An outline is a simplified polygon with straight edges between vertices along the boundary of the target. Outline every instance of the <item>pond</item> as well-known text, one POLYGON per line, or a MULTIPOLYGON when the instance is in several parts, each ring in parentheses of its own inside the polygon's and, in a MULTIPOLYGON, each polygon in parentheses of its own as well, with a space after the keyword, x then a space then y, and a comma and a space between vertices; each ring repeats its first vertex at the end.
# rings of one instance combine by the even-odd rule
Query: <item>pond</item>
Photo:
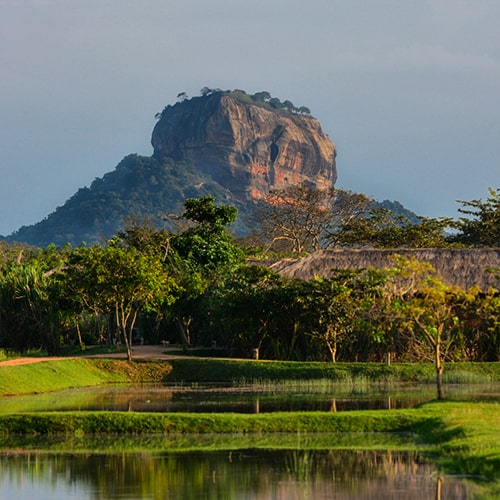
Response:
MULTIPOLYGON (((417 452, 396 451, 411 448, 411 436, 371 434, 312 434, 306 435, 205 435, 91 436, 64 436, 54 437, 12 436, 0 438, 0 499, 119 499, 123 500, 140 499, 293 499, 461 499, 472 498, 479 487, 465 478, 442 476, 417 452)), ((240 385, 229 387, 209 385, 175 386, 141 385, 68 390, 46 394, 8 397, 1 398, 0 412, 72 411, 95 410, 174 412, 226 412, 259 413, 278 411, 339 411, 343 410, 411 407, 435 398, 434 385, 341 385, 321 381, 274 385, 240 385)), ((500 384, 446 386, 447 398, 465 401, 500 401, 500 384)))
POLYGON ((422 461, 416 453, 331 450, 308 451, 304 450, 258 450, 250 448, 230 451, 172 453, 108 454, 47 454, 31 453, 0 455, 0 498, 49 500, 127 499, 249 499, 318 500, 334 498, 339 499, 427 499, 432 498, 457 500, 471 498, 477 487, 461 478, 438 476, 432 466, 422 461))
MULTIPOLYGON (((223 387, 210 385, 176 386, 118 386, 98 388, 68 390, 45 394, 3 397, 0 406, 0 412, 5 413, 55 410, 60 411, 98 411, 175 412, 205 412, 218 413, 227 412, 250 413, 261 413, 279 411, 343 411, 356 410, 408 408, 436 398, 434 385, 382 384, 357 386, 328 383, 324 381, 271 386, 265 385, 240 385, 229 387, 223 387)), ((480 385, 450 385, 446 387, 447 398, 465 401, 500 401, 500 384, 482 384, 480 385)))

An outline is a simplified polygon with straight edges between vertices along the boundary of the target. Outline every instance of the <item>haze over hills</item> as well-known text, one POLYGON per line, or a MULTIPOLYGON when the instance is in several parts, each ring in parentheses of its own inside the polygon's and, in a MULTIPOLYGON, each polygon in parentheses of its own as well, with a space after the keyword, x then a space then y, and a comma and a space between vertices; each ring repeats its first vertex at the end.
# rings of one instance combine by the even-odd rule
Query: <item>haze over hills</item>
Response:
POLYGON ((123 227, 124 220, 131 216, 156 218, 161 214, 181 211, 184 199, 212 194, 220 202, 236 205, 242 215, 234 229, 242 235, 249 230, 245 226, 244 215, 272 189, 303 183, 321 189, 334 186, 337 176, 335 146, 306 107, 296 107, 289 101, 282 102, 265 91, 250 95, 240 90, 228 91, 204 88, 201 96, 189 99, 183 94, 179 94, 179 102, 167 106, 157 115, 158 121, 152 133, 153 155, 149 157, 132 154, 125 157, 114 170, 93 181, 91 185, 80 189, 60 207, 37 224, 23 227, 5 239, 42 246, 53 243, 57 245, 91 243, 108 239, 123 227))

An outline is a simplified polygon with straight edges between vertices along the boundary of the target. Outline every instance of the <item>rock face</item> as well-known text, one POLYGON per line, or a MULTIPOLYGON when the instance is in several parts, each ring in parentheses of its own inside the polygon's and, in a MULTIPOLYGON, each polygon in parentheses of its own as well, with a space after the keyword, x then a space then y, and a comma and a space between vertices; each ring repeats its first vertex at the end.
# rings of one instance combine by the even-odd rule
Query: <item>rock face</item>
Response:
POLYGON ((322 130, 318 121, 312 117, 240 99, 231 94, 220 92, 201 97, 193 98, 165 108, 153 131, 152 140, 155 158, 170 157, 177 161, 186 161, 230 191, 235 198, 242 201, 262 198, 270 189, 305 183, 321 189, 333 186, 337 178, 336 161, 336 150, 334 144, 322 130))

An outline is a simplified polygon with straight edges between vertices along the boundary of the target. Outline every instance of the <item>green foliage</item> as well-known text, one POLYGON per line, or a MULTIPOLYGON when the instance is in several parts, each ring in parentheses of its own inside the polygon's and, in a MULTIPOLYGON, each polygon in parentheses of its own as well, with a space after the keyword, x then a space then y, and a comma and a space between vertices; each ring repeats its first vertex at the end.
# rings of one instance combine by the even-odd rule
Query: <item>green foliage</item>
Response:
MULTIPOLYGON (((244 103, 255 104, 271 109, 278 110, 282 110, 297 114, 310 115, 311 113, 308 107, 303 106, 297 107, 289 100, 282 101, 276 97, 272 97, 270 93, 266 91, 259 91, 252 95, 247 93, 243 90, 239 89, 229 90, 223 90, 219 88, 215 88, 203 87, 200 91, 201 98, 206 98, 213 95, 228 95, 244 103)), ((158 114, 161 118, 165 111, 161 114, 158 114)), ((178 97, 185 95, 182 92, 178 97)))
POLYGON ((393 303, 399 314, 398 322, 400 330, 410 337, 416 350, 424 346, 421 356, 425 356, 426 346, 435 364, 438 398, 444 399, 442 375, 444 369, 443 361, 458 339, 459 329, 459 318, 456 313, 462 301, 462 294, 459 289, 448 286, 438 278, 433 268, 429 264, 420 262, 414 259, 405 259, 401 257, 395 257, 395 268, 388 271, 389 275, 384 292, 393 303))
POLYGON ((68 286, 78 301, 87 310, 95 314, 106 314, 114 316, 118 333, 118 340, 125 342, 129 359, 131 359, 132 334, 138 315, 141 310, 173 300, 172 290, 176 287, 175 279, 168 276, 160 262, 152 256, 138 252, 134 247, 123 247, 118 244, 110 244, 104 247, 81 248, 74 253, 70 267, 67 272, 68 286))
POLYGON ((338 237, 339 244, 343 246, 369 246, 377 248, 437 248, 449 246, 446 237, 446 230, 451 226, 452 222, 450 218, 440 218, 436 219, 420 217, 416 224, 407 219, 393 217, 391 213, 383 210, 375 209, 369 216, 353 219, 343 226, 338 237))
POLYGON ((185 201, 185 210, 182 217, 195 224, 172 239, 172 245, 182 258, 191 263, 193 269, 212 271, 225 266, 234 266, 239 260, 241 256, 241 251, 233 242, 232 236, 228 232, 226 227, 237 219, 237 208, 227 205, 216 205, 214 196, 209 195, 196 199, 189 199, 185 201))
POLYGON ((64 264, 65 250, 56 254, 54 248, 50 247, 45 250, 28 255, 23 260, 23 253, 19 254, 16 261, 6 263, 0 269, 0 345, 14 349, 20 353, 32 348, 43 348, 50 354, 55 354, 60 344, 59 333, 59 317, 61 313, 61 302, 60 289, 61 285, 57 270, 64 264))
MULTIPOLYGON (((393 269, 380 271, 334 272, 330 279, 316 279, 306 282, 284 278, 267 269, 244 265, 242 250, 236 244, 227 227, 236 220, 237 210, 233 206, 216 204, 214 195, 186 199, 181 217, 164 217, 162 221, 145 218, 129 219, 124 229, 104 246, 58 248, 54 244, 42 249, 4 244, 0 249, 0 347, 22 352, 35 347, 54 354, 61 344, 76 344, 84 349, 86 343, 124 341, 130 354, 133 335, 148 342, 158 342, 164 339, 208 346, 215 342, 230 353, 248 357, 258 348, 261 358, 286 360, 379 361, 419 361, 434 356, 438 370, 442 361, 495 361, 500 359, 499 299, 497 291, 459 290, 448 287, 421 263, 397 262, 393 269)), ((381 234, 392 234, 389 240, 421 245, 431 241, 441 245, 444 221, 426 220, 406 226, 388 223, 385 228, 369 226, 380 218, 383 226, 386 214, 373 207, 372 200, 363 195, 335 189, 327 193, 301 186, 271 194, 277 202, 270 205, 280 217, 286 211, 285 225, 280 226, 281 235, 299 252, 325 244, 345 244, 349 240, 373 244, 381 234)), ((271 240, 279 241, 281 237, 276 233, 271 240)))
POLYGON ((468 246, 481 247, 500 247, 500 188, 495 189, 488 188, 489 195, 485 200, 459 201, 462 206, 458 211, 466 216, 461 218, 454 224, 459 233, 449 239, 468 246))

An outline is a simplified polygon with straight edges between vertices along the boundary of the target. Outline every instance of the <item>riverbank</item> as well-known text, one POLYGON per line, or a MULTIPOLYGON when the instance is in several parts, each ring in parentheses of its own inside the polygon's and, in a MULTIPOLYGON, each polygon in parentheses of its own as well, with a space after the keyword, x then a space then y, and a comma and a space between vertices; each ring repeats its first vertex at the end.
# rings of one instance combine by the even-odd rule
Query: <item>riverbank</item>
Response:
MULTIPOLYGON (((0 363, 0 396, 47 392, 73 388, 98 386, 114 383, 197 383, 211 382, 230 384, 257 383, 272 383, 303 380, 328 380, 338 382, 372 383, 376 382, 391 383, 407 382, 433 384, 435 379, 434 367, 432 363, 386 365, 377 363, 309 363, 241 360, 183 357, 179 354, 162 353, 157 348, 155 358, 139 359, 130 363, 123 359, 111 357, 107 354, 89 357, 57 358, 35 358, 37 363, 0 363)), ((500 382, 500 363, 454 363, 446 365, 444 375, 445 383, 464 384, 500 382)))
POLYGON ((156 360, 128 362, 120 359, 96 358, 70 358, 19 364, 0 366, 0 396, 40 393, 76 388, 100 386, 108 384, 147 383, 160 383, 165 381, 172 369, 171 365, 163 361, 156 360))

